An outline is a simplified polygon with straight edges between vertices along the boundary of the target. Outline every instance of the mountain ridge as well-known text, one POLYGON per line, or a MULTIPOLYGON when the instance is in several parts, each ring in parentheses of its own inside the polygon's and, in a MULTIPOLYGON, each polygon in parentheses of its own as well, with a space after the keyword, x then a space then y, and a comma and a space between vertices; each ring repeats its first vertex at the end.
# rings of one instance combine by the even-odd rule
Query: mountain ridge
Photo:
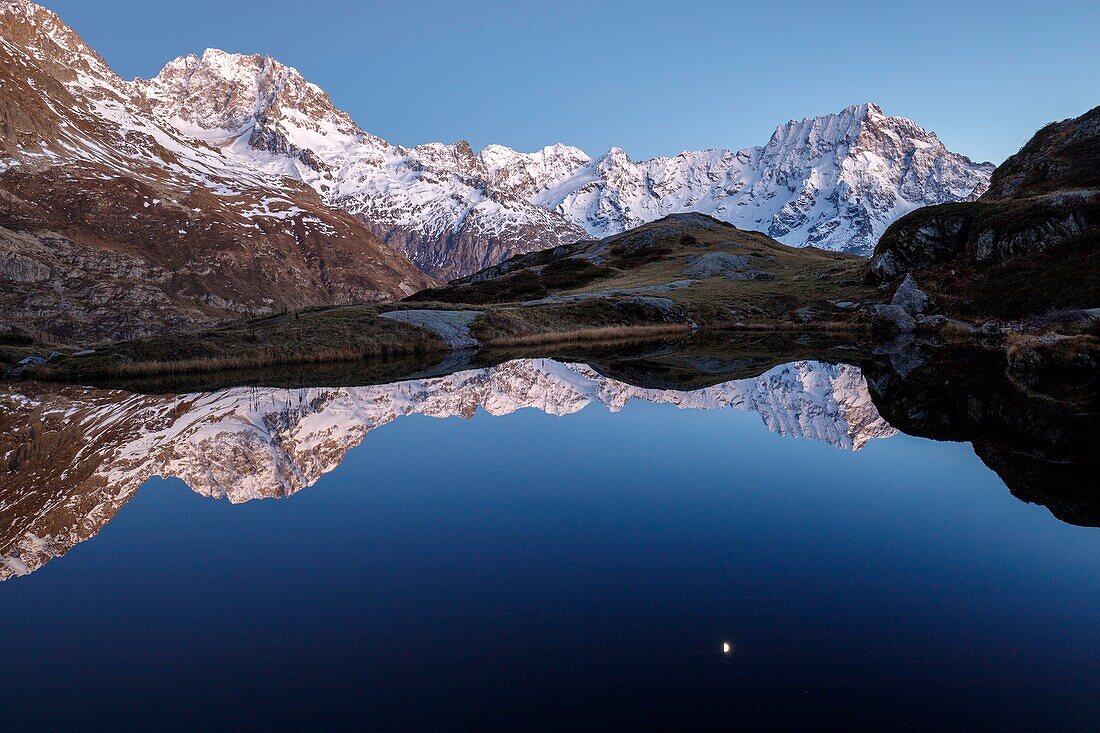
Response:
MULTIPOLYGON (((411 148, 391 144, 357 126, 325 96, 327 118, 337 113, 349 127, 338 131, 355 150, 333 145, 310 149, 295 118, 269 116, 270 105, 255 98, 246 104, 257 124, 248 141, 265 150, 309 150, 313 172, 301 173, 336 205, 363 217, 381 237, 403 251, 425 271, 444 280, 466 275, 513 255, 564 244, 582 236, 603 237, 673 213, 697 211, 774 237, 787 244, 870 254, 878 237, 895 218, 925 204, 971 199, 985 191, 993 166, 948 151, 936 136, 903 117, 887 117, 874 102, 849 106, 839 113, 793 120, 778 126, 766 145, 737 150, 716 148, 632 161, 626 151, 615 146, 597 158, 561 142, 527 153, 492 143, 475 153, 467 141, 422 144, 411 148), (402 180, 412 177, 412 186, 402 187, 402 180)), ((256 64, 258 60, 289 71, 298 84, 307 83, 297 71, 268 57, 246 56, 211 49, 172 61, 149 84, 163 86, 179 64, 211 62, 205 71, 218 78, 217 87, 238 74, 232 64, 256 64)), ((193 110, 185 110, 188 124, 232 134, 217 116, 195 117, 193 110)), ((238 108, 234 123, 246 111, 238 108)))
POLYGON ((399 147, 360 128, 322 89, 271 56, 233 54, 215 49, 170 60, 153 79, 123 80, 55 14, 26 0, 6 0, 0 8, 5 73, 0 92, 0 195, 0 279, 12 284, 4 300, 11 326, 26 327, 43 340, 76 344, 131 338, 312 305, 393 300, 442 280, 477 272, 515 255, 602 237, 675 213, 698 212, 769 234, 783 243, 866 253, 878 232, 898 216, 923 203, 966 199, 985 189, 991 167, 949 152, 936 137, 904 118, 888 117, 874 104, 853 105, 840 113, 779 124, 767 145, 746 149, 694 151, 636 162, 618 147, 595 159, 579 149, 558 143, 528 154, 492 144, 475 153, 466 141, 399 147))

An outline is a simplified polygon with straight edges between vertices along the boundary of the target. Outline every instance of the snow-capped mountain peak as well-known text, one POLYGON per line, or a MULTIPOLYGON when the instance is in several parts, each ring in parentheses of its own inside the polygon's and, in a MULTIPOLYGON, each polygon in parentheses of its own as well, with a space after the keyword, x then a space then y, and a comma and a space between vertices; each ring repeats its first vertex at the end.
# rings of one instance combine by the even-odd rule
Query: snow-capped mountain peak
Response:
MULTIPOLYGON (((327 206, 352 214, 428 273, 443 279, 468 274, 514 254, 616 233, 675 212, 701 212, 796 246, 809 245, 868 254, 880 234, 893 220, 920 206, 972 198, 985 191, 993 167, 948 151, 935 136, 905 118, 888 116, 873 102, 779 125, 764 146, 682 152, 676 156, 636 160, 618 146, 595 158, 576 148, 559 143, 528 153, 493 144, 476 153, 468 143, 429 143, 410 148, 392 144, 364 130, 301 72, 268 56, 239 54, 213 49, 172 60, 153 79, 124 82, 54 14, 26 0, 3 0, 4 42, 13 42, 54 68, 50 75, 80 88, 81 97, 99 100, 92 111, 103 116, 149 117, 196 150, 183 155, 215 168, 211 152, 224 155, 218 175, 279 182, 288 177, 313 188, 327 206)), ((127 123, 128 127, 151 129, 149 123, 127 123)))
POLYGON ((313 186, 332 204, 358 216, 428 273, 444 278, 465 275, 508 256, 584 238, 607 236, 672 213, 692 211, 709 214, 745 229, 762 231, 794 247, 806 245, 868 254, 880 234, 895 219, 919 206, 974 197, 985 190, 992 167, 949 152, 937 138, 905 118, 888 116, 873 102, 849 106, 838 113, 794 120, 778 126, 766 145, 741 149, 711 149, 637 161, 617 145, 594 159, 578 148, 559 143, 528 153, 493 144, 476 153, 466 141, 399 147, 367 133, 294 69, 268 58, 213 51, 176 60, 149 82, 138 82, 151 105, 185 132, 210 140, 233 140, 235 151, 253 156, 261 167, 298 177, 313 186))
POLYGON ((575 147, 557 143, 531 153, 522 153, 501 145, 489 145, 477 155, 485 169, 494 188, 530 200, 535 193, 566 179, 576 170, 591 162, 591 158, 583 151, 575 147))
POLYGON ((323 175, 345 162, 349 149, 357 147, 377 148, 385 143, 364 133, 346 113, 336 107, 322 89, 306 80, 297 69, 283 64, 269 56, 228 53, 219 49, 207 49, 201 56, 193 54, 172 60, 151 80, 136 79, 134 85, 152 112, 169 121, 182 132, 206 141, 224 144, 242 138, 246 145, 237 145, 237 152, 254 150, 260 153, 292 158, 302 164, 294 174, 325 193, 333 188, 331 178, 323 175))
POLYGON ((297 69, 283 64, 269 56, 228 53, 219 49, 206 49, 201 56, 193 54, 171 60, 153 79, 135 81, 158 111, 167 116, 174 116, 205 129, 238 130, 260 120, 295 118, 297 122, 327 123, 333 132, 354 137, 362 132, 346 113, 336 108, 323 90, 306 80, 297 69))
POLYGON ((898 217, 919 206, 973 197, 985 190, 993 165, 976 163, 948 151, 935 136, 903 117, 887 117, 877 104, 867 103, 848 107, 838 113, 792 121, 778 126, 766 145, 734 152, 729 150, 686 151, 674 157, 660 157, 634 163, 616 147, 575 177, 577 184, 567 191, 556 185, 557 197, 549 201, 556 210, 585 228, 592 236, 606 236, 674 212, 691 211, 706 213, 746 229, 762 231, 788 244, 869 253, 881 232, 898 217))

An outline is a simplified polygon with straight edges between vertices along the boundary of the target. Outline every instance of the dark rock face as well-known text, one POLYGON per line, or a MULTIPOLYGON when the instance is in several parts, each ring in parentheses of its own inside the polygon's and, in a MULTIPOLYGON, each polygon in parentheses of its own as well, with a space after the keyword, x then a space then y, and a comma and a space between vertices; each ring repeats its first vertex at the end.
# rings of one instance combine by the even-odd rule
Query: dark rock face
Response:
POLYGON ((289 142, 284 134, 276 128, 263 126, 263 121, 259 120, 250 135, 248 143, 251 147, 260 150, 264 150, 271 153, 284 155, 297 159, 315 171, 324 173, 331 172, 331 167, 324 162, 312 150, 300 148, 289 142))
POLYGON ((939 206, 925 208, 904 217, 887 229, 875 250, 869 266, 869 279, 873 282, 891 282, 903 274, 957 258, 962 243, 963 232, 968 221, 966 204, 947 204, 939 206))
POLYGON ((1049 125, 1038 132, 1027 145, 994 172, 989 190, 975 201, 920 208, 891 225, 878 242, 868 270, 870 282, 891 282, 905 274, 947 263, 982 266, 996 265, 1021 257, 1040 254, 1069 243, 1095 246, 1100 234, 1100 106, 1077 118, 1049 125))
POLYGON ((903 218, 890 227, 880 241, 868 269, 868 281, 879 283, 893 281, 907 273, 914 272, 939 264, 954 262, 979 265, 999 264, 1017 257, 1042 253, 1064 243, 1088 236, 1100 226, 1100 193, 1084 191, 1046 196, 1018 201, 951 204, 921 209, 903 218))

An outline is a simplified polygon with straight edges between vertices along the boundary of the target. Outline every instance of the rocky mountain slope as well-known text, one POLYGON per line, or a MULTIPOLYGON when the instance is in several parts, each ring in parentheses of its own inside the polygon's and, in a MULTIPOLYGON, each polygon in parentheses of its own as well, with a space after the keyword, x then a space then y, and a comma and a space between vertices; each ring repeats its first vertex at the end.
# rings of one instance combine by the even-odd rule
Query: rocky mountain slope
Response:
MULTIPOLYGON (((427 272, 443 279, 471 273, 516 254, 570 242, 585 236, 606 236, 675 212, 697 211, 770 235, 784 243, 866 253, 891 220, 921 205, 968 199, 984 191, 992 168, 948 151, 934 134, 903 118, 886 116, 873 103, 850 107, 839 113, 779 125, 767 145, 739 150, 692 151, 636 162, 616 147, 594 160, 578 149, 558 144, 527 154, 494 144, 475 154, 467 142, 401 147, 364 131, 299 72, 269 57, 237 55, 215 50, 171 60, 154 79, 123 82, 54 15, 23 0, 5 0, 5 40, 26 43, 42 25, 67 39, 65 49, 31 49, 31 56, 58 74, 69 68, 85 68, 82 78, 155 118, 179 143, 224 155, 223 167, 256 179, 292 179, 310 185, 324 203, 355 215, 427 272)), ((107 115, 111 110, 101 107, 90 111, 107 115)))
POLYGON ((739 150, 706 150, 634 162, 618 147, 594 160, 577 148, 557 144, 529 154, 494 144, 475 154, 467 142, 435 143, 409 148, 393 145, 362 130, 295 70, 267 57, 235 55, 209 49, 202 55, 175 59, 150 82, 138 82, 153 107, 182 131, 251 157, 255 164, 279 175, 296 175, 316 188, 330 203, 357 215, 426 272, 443 280, 466 275, 519 253, 544 249, 586 237, 604 237, 677 212, 702 212, 746 229, 764 232, 786 244, 867 254, 889 222, 921 205, 970 199, 985 190, 993 166, 948 151, 934 134, 901 117, 888 117, 874 104, 857 105, 834 114, 779 125, 767 145, 739 150))
POLYGON ((994 172, 989 190, 975 201, 927 207, 900 219, 886 231, 876 248, 868 269, 871 282, 893 284, 906 276, 910 287, 920 286, 932 300, 922 308, 968 319, 1018 320, 1100 308, 1100 106, 1076 118, 1053 123, 1040 130, 1024 147, 994 172))
POLYGON ((416 291, 431 281, 376 237, 354 216, 329 206, 315 190, 295 177, 275 176, 250 164, 250 160, 186 135, 156 115, 142 85, 120 79, 97 54, 51 12, 24 0, 4 0, 0 7, 0 299, 5 327, 17 326, 46 339, 76 343, 151 333, 238 316, 323 303, 388 300, 416 291))
POLYGON ((148 375, 265 366, 373 359, 379 355, 489 347, 534 347, 547 344, 682 337, 696 331, 782 329, 860 333, 870 326, 869 307, 882 293, 864 282, 867 259, 851 254, 785 246, 761 233, 744 231, 703 214, 674 214, 616 235, 521 255, 438 288, 427 288, 399 302, 372 306, 337 306, 245 321, 233 326, 117 343, 80 356, 66 357, 25 373, 86 383, 89 378, 148 375))
POLYGON ((123 392, 74 387, 52 390, 40 385, 13 386, 0 395, 0 453, 6 456, 8 477, 0 487, 0 580, 28 573, 98 532, 151 476, 179 477, 200 494, 241 502, 259 498, 288 496, 312 484, 338 464, 372 430, 408 414, 470 418, 478 408, 499 416, 530 407, 555 415, 568 415, 596 403, 616 412, 631 400, 672 404, 685 409, 731 409, 757 412, 768 429, 780 434, 820 440, 843 450, 858 450, 870 440, 892 436, 896 432, 878 416, 859 368, 805 360, 775 367, 754 378, 731 381, 692 391, 645 389, 606 377, 586 365, 526 359, 440 377, 367 387, 298 389, 240 388, 219 392, 173 396, 143 396, 123 392))

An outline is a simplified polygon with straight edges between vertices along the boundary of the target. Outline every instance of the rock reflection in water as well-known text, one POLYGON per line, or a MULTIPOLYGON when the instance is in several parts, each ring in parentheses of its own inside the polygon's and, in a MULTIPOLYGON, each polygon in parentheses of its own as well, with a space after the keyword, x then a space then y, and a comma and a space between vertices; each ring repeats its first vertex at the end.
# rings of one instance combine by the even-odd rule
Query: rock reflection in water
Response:
POLYGON ((971 442, 978 457, 1003 480, 1013 495, 1022 500, 1046 506, 1056 518, 1072 524, 1100 527, 1100 404, 1097 399, 1096 377, 1074 373, 1050 375, 1040 380, 1010 373, 1001 352, 974 348, 936 348, 928 344, 910 343, 883 350, 881 357, 862 364, 875 405, 889 423, 905 433, 934 440, 971 442))

